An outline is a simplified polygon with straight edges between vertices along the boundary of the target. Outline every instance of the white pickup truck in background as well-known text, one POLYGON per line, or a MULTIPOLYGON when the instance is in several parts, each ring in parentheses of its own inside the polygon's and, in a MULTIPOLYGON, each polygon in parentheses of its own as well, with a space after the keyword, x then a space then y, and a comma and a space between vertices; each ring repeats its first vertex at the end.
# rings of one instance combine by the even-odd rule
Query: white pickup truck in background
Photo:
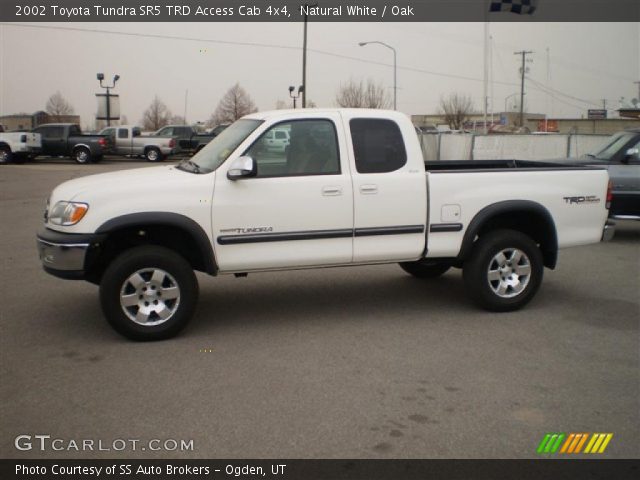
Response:
POLYGON ((28 132, 5 132, 3 127, 0 125, 0 164, 4 164, 13 162, 20 163, 31 157, 36 156, 42 150, 41 138, 40 134, 28 132))
POLYGON ((424 163, 414 126, 404 114, 382 110, 330 109, 265 112, 249 115, 231 125, 192 158, 176 165, 109 173, 71 180, 55 188, 47 203, 44 226, 38 234, 39 255, 47 272, 63 278, 84 279, 100 285, 101 304, 107 320, 121 333, 138 341, 167 338, 177 334, 194 314, 199 289, 194 271, 242 276, 252 272, 398 262, 405 271, 419 278, 437 277, 452 267, 461 268, 470 298, 492 312, 519 309, 533 298, 542 280, 544 267, 555 268, 559 249, 598 242, 611 236, 612 228, 607 222, 610 187, 606 169, 510 160, 424 163), (282 129, 289 132, 289 145, 281 150, 264 149, 263 139, 282 129))

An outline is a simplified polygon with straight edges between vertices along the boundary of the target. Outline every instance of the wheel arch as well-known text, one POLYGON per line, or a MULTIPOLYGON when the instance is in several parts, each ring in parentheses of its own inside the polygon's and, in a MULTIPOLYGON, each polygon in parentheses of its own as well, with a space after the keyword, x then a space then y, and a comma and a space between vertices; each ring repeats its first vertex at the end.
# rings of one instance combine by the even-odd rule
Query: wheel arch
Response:
POLYGON ((99 251, 89 261, 93 275, 93 280, 97 281, 110 261, 123 251, 136 246, 148 244, 167 247, 181 255, 190 263, 194 270, 202 271, 211 275, 216 275, 218 271, 217 263, 211 242, 202 227, 195 221, 181 214, 164 212, 142 212, 116 217, 105 222, 96 230, 96 234, 106 235, 99 251))
POLYGON ((558 249, 557 232, 554 219, 546 207, 536 202, 525 200, 511 200, 492 204, 479 211, 470 223, 464 235, 461 248, 457 260, 462 263, 470 254, 476 239, 490 231, 505 228, 519 231, 529 236, 539 245, 544 260, 544 264, 547 268, 554 269, 557 263, 557 255, 558 249))

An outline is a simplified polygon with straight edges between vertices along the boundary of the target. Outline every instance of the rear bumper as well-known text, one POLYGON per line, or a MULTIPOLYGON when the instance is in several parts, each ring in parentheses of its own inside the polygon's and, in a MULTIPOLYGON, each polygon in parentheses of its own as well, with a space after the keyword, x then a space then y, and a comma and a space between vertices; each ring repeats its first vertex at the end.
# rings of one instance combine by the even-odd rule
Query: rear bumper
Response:
POLYGON ((33 146, 29 146, 27 145, 20 148, 17 148, 14 152, 14 154, 19 155, 36 155, 40 153, 41 153, 42 149, 41 147, 33 146))
POLYGON ((613 237, 615 232, 615 225, 613 222, 607 221, 603 229, 603 233, 602 236, 601 241, 606 242, 610 241, 613 237))
POLYGON ((88 253, 97 248, 104 235, 86 234, 68 234, 46 229, 40 229, 37 235, 37 245, 39 256, 45 271, 60 278, 69 279, 85 279, 88 253))

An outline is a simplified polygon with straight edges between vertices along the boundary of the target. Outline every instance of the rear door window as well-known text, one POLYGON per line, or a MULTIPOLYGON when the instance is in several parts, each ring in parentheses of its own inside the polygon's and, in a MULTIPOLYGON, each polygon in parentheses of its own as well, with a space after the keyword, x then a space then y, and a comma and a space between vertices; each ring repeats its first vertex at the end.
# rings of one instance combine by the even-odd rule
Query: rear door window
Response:
POLYGON ((403 167, 407 161, 407 156, 403 138, 399 127, 393 120, 372 118, 358 118, 350 120, 350 127, 356 166, 358 173, 386 173, 395 171, 403 167))

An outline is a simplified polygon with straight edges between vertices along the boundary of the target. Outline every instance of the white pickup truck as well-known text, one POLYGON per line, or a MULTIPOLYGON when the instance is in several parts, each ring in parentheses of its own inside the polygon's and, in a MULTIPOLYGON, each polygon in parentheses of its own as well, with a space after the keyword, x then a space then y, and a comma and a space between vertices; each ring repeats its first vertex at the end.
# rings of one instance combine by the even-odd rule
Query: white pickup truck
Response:
POLYGON ((461 268, 469 296, 485 309, 508 312, 523 306, 534 296, 542 280, 544 267, 555 268, 559 248, 590 244, 611 238, 613 227, 606 222, 610 188, 608 174, 604 169, 520 161, 438 162, 425 166, 414 127, 404 114, 380 110, 332 109, 281 111, 251 114, 232 124, 195 156, 176 166, 163 166, 96 175, 68 181, 55 188, 47 203, 44 226, 38 234, 39 255, 46 271, 61 278, 84 279, 100 285, 102 311, 115 329, 132 339, 151 340, 171 337, 183 328, 195 310, 199 287, 193 270, 219 275, 334 266, 397 263, 408 273, 420 278, 437 277, 452 267, 461 268), (291 144, 282 151, 264 150, 262 139, 274 130, 288 130, 291 144))
POLYGON ((0 126, 0 164, 4 164, 13 162, 20 163, 30 157, 37 155, 42 150, 41 137, 38 133, 24 132, 4 132, 3 126, 0 126))

